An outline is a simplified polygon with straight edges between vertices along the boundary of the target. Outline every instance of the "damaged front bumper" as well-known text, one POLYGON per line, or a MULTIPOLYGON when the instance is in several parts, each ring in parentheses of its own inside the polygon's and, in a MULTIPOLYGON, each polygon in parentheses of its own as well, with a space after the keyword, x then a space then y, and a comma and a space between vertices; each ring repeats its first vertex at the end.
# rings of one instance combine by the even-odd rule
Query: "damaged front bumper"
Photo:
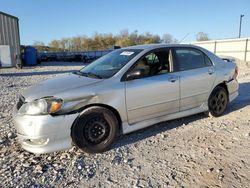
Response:
POLYGON ((70 135, 71 127, 74 121, 78 117, 78 113, 73 114, 53 116, 49 115, 20 115, 15 108, 13 115, 14 124, 18 134, 18 138, 21 144, 22 148, 30 152, 35 153, 48 153, 61 150, 67 149, 72 147, 71 143, 72 143, 70 135))

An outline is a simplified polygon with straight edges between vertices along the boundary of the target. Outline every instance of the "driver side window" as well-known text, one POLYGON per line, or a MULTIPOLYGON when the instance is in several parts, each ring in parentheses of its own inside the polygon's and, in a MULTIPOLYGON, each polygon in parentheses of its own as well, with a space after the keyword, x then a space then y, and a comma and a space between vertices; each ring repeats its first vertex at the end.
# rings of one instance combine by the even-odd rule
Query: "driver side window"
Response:
POLYGON ((170 72, 170 55, 169 50, 165 49, 165 50, 158 51, 147 54, 138 61, 135 66, 131 71, 139 71, 141 74, 142 75, 138 78, 141 78, 158 75, 163 74, 170 72))

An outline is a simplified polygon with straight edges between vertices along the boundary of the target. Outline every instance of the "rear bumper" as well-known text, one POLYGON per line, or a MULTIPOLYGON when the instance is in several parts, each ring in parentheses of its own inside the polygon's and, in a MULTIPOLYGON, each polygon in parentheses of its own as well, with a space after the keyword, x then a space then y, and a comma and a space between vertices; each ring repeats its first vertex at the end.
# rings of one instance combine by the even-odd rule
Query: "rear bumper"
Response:
POLYGON ((57 116, 45 115, 32 116, 30 115, 22 115, 18 114, 14 109, 13 118, 19 141, 24 149, 30 152, 35 153, 48 153, 52 152, 66 149, 71 148, 71 140, 70 133, 71 127, 78 114, 64 115, 57 116))
POLYGON ((226 83, 228 89, 229 95, 229 100, 230 102, 234 100, 238 95, 238 91, 239 87, 238 81, 235 79, 232 80, 226 83))
POLYGON ((236 97, 237 99, 238 93, 238 91, 235 92, 230 94, 229 95, 229 101, 232 102, 236 97))

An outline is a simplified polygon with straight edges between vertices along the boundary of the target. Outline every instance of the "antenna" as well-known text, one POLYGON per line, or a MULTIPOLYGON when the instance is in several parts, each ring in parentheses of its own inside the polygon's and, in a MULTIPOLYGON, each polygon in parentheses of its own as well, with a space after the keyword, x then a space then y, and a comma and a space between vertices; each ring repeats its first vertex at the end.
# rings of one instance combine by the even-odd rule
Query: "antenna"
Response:
POLYGON ((181 43, 190 33, 188 33, 177 43, 181 43))

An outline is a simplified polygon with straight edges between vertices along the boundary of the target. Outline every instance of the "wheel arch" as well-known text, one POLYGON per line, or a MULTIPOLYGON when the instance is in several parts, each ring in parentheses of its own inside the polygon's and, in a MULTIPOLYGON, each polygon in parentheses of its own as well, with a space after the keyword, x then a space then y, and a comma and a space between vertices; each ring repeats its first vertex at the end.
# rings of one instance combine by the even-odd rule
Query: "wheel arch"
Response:
POLYGON ((215 86, 210 95, 211 95, 215 88, 220 87, 222 87, 226 90, 228 98, 229 96, 229 92, 227 86, 226 81, 224 81, 220 83, 215 86))
POLYGON ((93 107, 101 107, 105 108, 109 110, 114 114, 118 121, 119 131, 120 134, 122 131, 122 122, 121 117, 118 111, 113 107, 109 105, 100 103, 92 103, 94 104, 90 104, 83 107, 77 110, 79 113, 78 117, 76 118, 71 127, 72 130, 72 126, 76 123, 78 119, 86 109, 93 107))

